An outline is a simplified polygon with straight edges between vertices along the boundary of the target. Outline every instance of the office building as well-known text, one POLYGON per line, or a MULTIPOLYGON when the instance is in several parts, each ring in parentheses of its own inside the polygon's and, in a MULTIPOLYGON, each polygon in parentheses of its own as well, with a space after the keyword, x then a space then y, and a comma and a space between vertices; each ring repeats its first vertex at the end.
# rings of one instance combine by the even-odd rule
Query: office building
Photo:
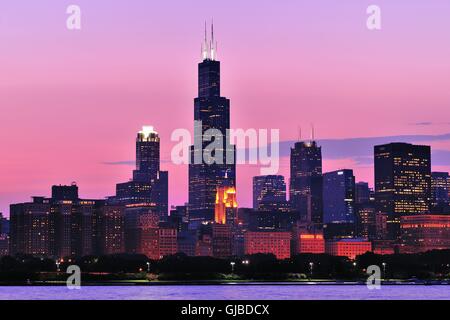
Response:
POLYGON ((325 246, 326 248, 326 253, 333 256, 341 256, 346 257, 352 260, 356 259, 357 256, 372 251, 372 246, 371 242, 364 239, 359 239, 356 238, 352 239, 344 239, 336 241, 327 241, 325 246))
POLYGON ((326 173, 323 176, 323 201, 324 223, 353 223, 355 220, 355 178, 352 170, 345 169, 326 173))
POLYGON ((205 38, 202 50, 202 61, 198 66, 198 96, 194 101, 194 144, 190 148, 191 153, 189 169, 189 207, 191 218, 203 221, 214 221, 214 213, 217 188, 223 185, 224 180, 228 180, 231 187, 235 187, 236 176, 235 155, 235 147, 229 143, 230 115, 230 100, 221 96, 220 69, 220 63, 217 59, 216 45, 212 29, 210 42, 205 38), (210 163, 204 159, 205 149, 212 141, 211 130, 222 134, 221 145, 217 147, 214 153, 215 160, 210 163))
POLYGON ((428 214, 422 215, 402 216, 400 226, 401 231, 400 236, 400 253, 417 253, 435 250, 439 250, 450 249, 450 215, 441 215, 428 214))
POLYGON ((321 147, 318 146, 316 141, 312 141, 305 142, 297 142, 291 150, 290 157, 290 182, 289 199, 292 209, 300 212, 301 220, 313 223, 323 223, 322 210, 322 197, 323 193, 322 186, 322 158, 321 147))
POLYGON ((247 231, 244 236, 244 246, 246 255, 261 254, 273 254, 278 260, 286 259, 290 258, 291 254, 291 232, 281 231, 247 231))

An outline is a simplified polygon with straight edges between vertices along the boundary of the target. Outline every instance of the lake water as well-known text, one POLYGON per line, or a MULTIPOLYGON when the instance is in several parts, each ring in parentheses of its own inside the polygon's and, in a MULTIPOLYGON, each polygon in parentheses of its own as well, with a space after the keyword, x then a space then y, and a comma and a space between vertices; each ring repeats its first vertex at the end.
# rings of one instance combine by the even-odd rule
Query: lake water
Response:
POLYGON ((256 284, 252 285, 232 284, 222 285, 174 285, 124 286, 85 286, 78 290, 70 290, 64 286, 33 286, 11 287, 6 286, 0 287, 0 300, 272 300, 327 300, 331 299, 346 300, 394 300, 417 299, 450 300, 450 285, 435 285, 431 286, 421 285, 382 285, 380 290, 369 290, 365 285, 290 285, 278 284, 266 285, 256 284))

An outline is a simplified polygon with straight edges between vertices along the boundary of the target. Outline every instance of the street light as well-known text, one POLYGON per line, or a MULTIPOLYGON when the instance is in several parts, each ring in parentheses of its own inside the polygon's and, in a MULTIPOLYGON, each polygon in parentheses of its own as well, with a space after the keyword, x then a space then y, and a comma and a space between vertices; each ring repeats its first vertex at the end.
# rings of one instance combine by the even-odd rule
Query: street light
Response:
POLYGON ((146 262, 147 266, 147 272, 150 273, 150 262, 146 262))
POLYGON ((234 273, 234 270, 235 262, 230 262, 231 268, 232 269, 231 272, 234 273))
POLYGON ((382 263, 383 269, 383 278, 386 278, 386 263, 384 262, 382 263))
POLYGON ((56 260, 55 264, 56 262, 57 272, 60 272, 60 262, 61 261, 57 260, 56 260))
POLYGON ((313 269, 314 263, 312 262, 309 263, 310 269, 310 274, 312 278, 313 273, 313 269))

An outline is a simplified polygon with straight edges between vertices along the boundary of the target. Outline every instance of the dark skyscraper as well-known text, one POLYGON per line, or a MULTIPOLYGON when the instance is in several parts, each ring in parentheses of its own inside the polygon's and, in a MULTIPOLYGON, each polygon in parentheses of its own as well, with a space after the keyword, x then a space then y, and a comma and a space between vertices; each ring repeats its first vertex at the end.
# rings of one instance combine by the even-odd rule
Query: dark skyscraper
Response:
POLYGON ((371 191, 367 182, 357 182, 355 186, 355 203, 357 204, 361 204, 368 203, 370 200, 371 191))
POLYGON ((433 213, 444 213, 449 212, 450 198, 449 199, 450 193, 450 177, 448 172, 432 172, 432 180, 431 184, 432 196, 432 207, 433 213))
POLYGON ((431 148, 427 146, 416 145, 405 143, 392 143, 374 147, 375 175, 375 194, 377 209, 379 213, 386 215, 387 223, 387 231, 388 237, 394 240, 398 239, 400 228, 400 217, 406 215, 424 214, 429 212, 431 199, 431 148))
POLYGON ((385 145, 375 146, 375 185, 376 199, 379 211, 388 214, 397 214, 402 215, 428 213, 430 208, 431 190, 431 164, 430 157, 431 151, 429 146, 423 146, 404 143, 392 143, 385 145))
POLYGON ((323 206, 324 218, 323 216, 324 223, 350 223, 355 221, 355 178, 353 174, 353 170, 346 169, 332 172, 325 173, 323 176, 323 206))
POLYGON ((211 32, 211 40, 208 45, 205 29, 205 41, 202 48, 203 54, 203 60, 198 66, 198 96, 194 101, 194 119, 196 123, 194 131, 194 144, 191 148, 191 153, 189 169, 189 208, 193 215, 200 217, 202 219, 212 221, 214 218, 214 211, 217 187, 222 186, 225 179, 235 187, 235 163, 234 146, 229 145, 227 142, 229 135, 227 131, 230 127, 230 100, 220 95, 220 62, 216 60, 216 45, 214 41, 213 29, 211 32), (223 138, 222 141, 217 141, 221 146, 217 149, 215 153, 222 151, 222 155, 219 160, 212 164, 206 163, 203 157, 204 151, 207 146, 216 140, 211 135, 210 129, 215 130, 221 133, 223 138), (225 159, 232 152, 231 159, 225 159))
POLYGON ((160 139, 157 132, 150 126, 144 126, 142 131, 138 132, 136 142, 136 168, 133 172, 133 181, 144 182, 154 181, 157 179, 160 168, 160 139))
POLYGON ((150 126, 144 126, 142 130, 137 134, 136 145, 136 168, 133 172, 133 178, 131 181, 117 184, 116 189, 116 196, 110 198, 108 202, 112 205, 128 205, 145 207, 154 212, 159 214, 161 220, 166 220, 168 213, 168 173, 164 171, 160 171, 160 139, 158 133, 150 126))
POLYGON ((302 220, 314 223, 322 223, 322 196, 323 192, 322 187, 322 156, 321 149, 314 140, 307 142, 297 142, 291 150, 290 159, 290 201, 292 209, 299 211, 302 220))
POLYGON ((260 209, 266 205, 270 206, 275 205, 286 202, 286 185, 283 176, 279 175, 267 175, 263 176, 257 176, 253 177, 253 209, 260 209))

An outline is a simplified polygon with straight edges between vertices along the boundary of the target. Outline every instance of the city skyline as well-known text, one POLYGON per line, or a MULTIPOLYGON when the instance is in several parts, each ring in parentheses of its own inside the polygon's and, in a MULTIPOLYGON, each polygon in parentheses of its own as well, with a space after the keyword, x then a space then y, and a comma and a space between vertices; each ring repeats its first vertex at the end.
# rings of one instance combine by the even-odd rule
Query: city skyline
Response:
MULTIPOLYGON (((157 32, 151 29, 142 15, 130 9, 123 14, 138 16, 137 22, 118 30, 118 37, 130 45, 130 49, 117 49, 105 29, 117 16, 122 6, 116 3, 106 17, 99 9, 101 5, 79 1, 88 19, 80 34, 72 34, 59 25, 59 20, 50 16, 60 8, 57 4, 47 13, 48 6, 29 5, 20 16, 27 24, 21 25, 15 20, 19 8, 9 4, 0 5, 9 19, 1 20, 8 37, 15 36, 20 40, 5 49, 5 73, 0 78, 0 102, 3 110, 0 140, 4 153, 0 160, 0 212, 9 215, 9 204, 27 201, 31 195, 47 195, 49 186, 77 181, 85 198, 101 198, 114 194, 115 183, 129 179, 134 150, 132 140, 136 130, 145 124, 153 124, 161 136, 162 169, 170 172, 170 206, 187 202, 187 166, 175 166, 168 161, 171 147, 170 133, 177 128, 192 129, 192 101, 196 91, 195 67, 200 57, 200 47, 204 16, 211 16, 202 10, 170 27, 171 21, 152 21, 160 23, 157 32), (37 28, 34 40, 43 43, 41 47, 30 50, 28 27, 47 15, 47 20, 37 28), (72 47, 69 51, 48 43, 49 37, 55 37, 72 47), (112 52, 105 61, 89 58, 89 49, 98 54, 112 52), (152 49, 157 46, 164 52, 146 56, 152 49), (127 35, 141 29, 145 30, 126 41, 127 35), (173 83, 175 89, 168 96, 166 87, 173 83), (104 38, 104 49, 93 43, 104 38), (103 21, 100 27, 91 20, 103 21), (162 58, 168 53, 171 63, 162 58), (147 45, 147 36, 154 41, 147 45), (169 40, 175 36, 176 44, 169 40)), ((214 18, 219 41, 218 54, 223 64, 223 93, 232 99, 231 127, 252 128, 281 128, 282 145, 297 140, 299 124, 306 131, 313 122, 324 153, 323 172, 353 168, 357 181, 367 181, 373 186, 372 144, 366 144, 368 159, 342 149, 328 152, 321 140, 339 139, 337 145, 363 137, 369 140, 381 137, 409 135, 406 139, 391 139, 387 142, 418 142, 432 146, 437 164, 432 164, 433 171, 450 171, 450 126, 446 118, 450 97, 447 89, 450 64, 445 58, 450 52, 450 46, 441 41, 438 31, 448 23, 440 14, 450 5, 443 3, 433 9, 419 4, 402 7, 381 1, 382 6, 397 23, 387 20, 385 27, 391 31, 374 34, 364 29, 364 4, 351 9, 332 5, 328 8, 288 3, 274 13, 273 29, 263 27, 261 21, 253 25, 247 21, 239 37, 232 37, 239 26, 232 26, 225 21, 234 13, 216 8, 214 18), (402 23, 420 10, 433 11, 435 21, 422 21, 421 32, 408 30, 402 23), (302 16, 308 13, 322 13, 324 25, 318 25, 310 19, 282 22, 276 14, 294 9, 302 16), (333 46, 336 40, 317 43, 317 31, 344 41, 343 49, 333 46), (291 69, 279 56, 284 53, 283 48, 295 58, 291 69), (267 118, 268 110, 285 106, 286 111, 267 118), (433 63, 422 64, 430 58, 423 42, 433 49, 433 63), (328 63, 322 55, 332 48, 336 53, 328 63), (297 82, 280 86, 280 80, 286 75, 297 82), (339 27, 334 29, 332 22, 324 22, 333 13, 339 27), (268 40, 279 48, 279 53, 265 45, 268 40), (399 36, 405 37, 402 46, 392 43, 399 36), (300 38, 294 46, 291 39, 294 33, 300 38), (357 60, 349 52, 367 58, 357 60), (349 82, 344 85, 337 81, 344 77, 349 82), (382 114, 389 111, 391 117, 387 120, 382 114), (399 90, 392 90, 396 83, 401 83, 399 90), (434 32, 435 37, 428 37, 429 32, 434 32), (422 42, 420 50, 414 45, 422 42), (429 87, 430 80, 437 84, 429 87)), ((239 206, 252 207, 252 177, 257 175, 257 169, 247 165, 237 167, 237 193, 239 206)), ((282 152, 280 175, 289 177, 288 156, 282 152)), ((271 6, 267 3, 257 10, 260 18, 267 16, 271 6)), ((163 4, 148 14, 153 17, 166 9, 163 4)), ((242 4, 239 18, 250 11, 249 6, 242 4)))

